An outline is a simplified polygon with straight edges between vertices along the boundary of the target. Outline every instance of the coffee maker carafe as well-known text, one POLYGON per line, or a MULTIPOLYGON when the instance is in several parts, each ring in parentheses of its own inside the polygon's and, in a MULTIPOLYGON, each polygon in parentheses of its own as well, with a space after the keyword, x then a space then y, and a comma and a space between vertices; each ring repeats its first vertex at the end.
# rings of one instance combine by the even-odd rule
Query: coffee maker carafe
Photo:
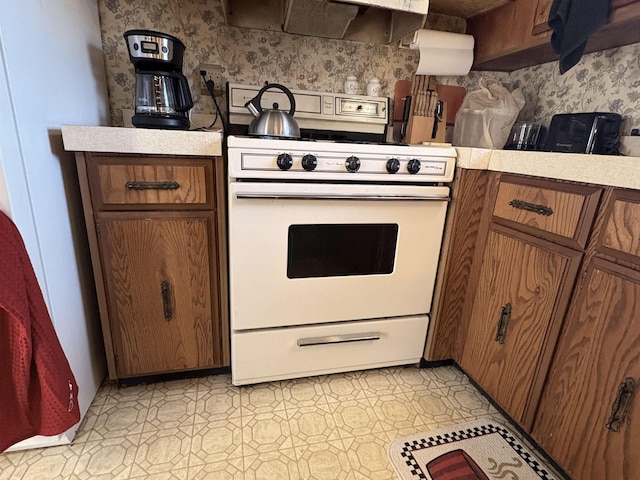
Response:
POLYGON ((135 67, 136 79, 135 114, 132 118, 133 125, 137 127, 165 129, 188 129, 190 125, 188 111, 194 106, 186 77, 181 73, 185 46, 177 37, 162 33, 146 30, 131 30, 124 33, 130 59, 135 67))

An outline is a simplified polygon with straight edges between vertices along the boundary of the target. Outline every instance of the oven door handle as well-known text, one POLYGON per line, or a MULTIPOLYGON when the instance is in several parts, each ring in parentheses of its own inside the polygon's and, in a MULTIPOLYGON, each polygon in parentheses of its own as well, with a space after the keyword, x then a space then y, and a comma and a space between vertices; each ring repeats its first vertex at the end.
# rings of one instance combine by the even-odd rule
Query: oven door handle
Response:
POLYGON ((383 195, 365 194, 361 195, 351 194, 320 194, 316 193, 307 195, 303 194, 273 193, 255 193, 236 193, 236 199, 265 199, 288 200, 358 200, 381 201, 450 201, 450 197, 446 195, 383 195))
POLYGON ((298 339, 296 344, 300 347, 304 347, 316 345, 320 345, 344 343, 366 341, 381 340, 380 334, 373 332, 367 332, 365 333, 356 333, 350 334, 332 335, 320 337, 311 337, 298 339))

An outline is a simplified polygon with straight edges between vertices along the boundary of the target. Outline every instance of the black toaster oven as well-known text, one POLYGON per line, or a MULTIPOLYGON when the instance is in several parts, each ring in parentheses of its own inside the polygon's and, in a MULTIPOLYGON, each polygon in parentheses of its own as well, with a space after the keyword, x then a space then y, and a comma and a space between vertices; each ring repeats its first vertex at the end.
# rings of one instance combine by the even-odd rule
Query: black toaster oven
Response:
POLYGON ((619 138, 622 121, 621 115, 614 113, 596 112, 588 113, 558 114, 552 117, 545 144, 544 150, 550 152, 562 152, 596 154, 608 154, 613 155, 618 154, 619 138))

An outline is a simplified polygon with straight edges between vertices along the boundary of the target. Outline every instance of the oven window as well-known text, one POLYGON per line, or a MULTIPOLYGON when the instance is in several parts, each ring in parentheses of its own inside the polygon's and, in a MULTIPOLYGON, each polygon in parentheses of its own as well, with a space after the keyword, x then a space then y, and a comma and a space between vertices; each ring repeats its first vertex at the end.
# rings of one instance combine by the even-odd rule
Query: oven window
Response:
POLYGON ((393 273, 398 232, 398 224, 307 224, 303 225, 290 225, 288 233, 288 255, 287 274, 288 278, 306 278, 363 275, 388 274, 393 273))

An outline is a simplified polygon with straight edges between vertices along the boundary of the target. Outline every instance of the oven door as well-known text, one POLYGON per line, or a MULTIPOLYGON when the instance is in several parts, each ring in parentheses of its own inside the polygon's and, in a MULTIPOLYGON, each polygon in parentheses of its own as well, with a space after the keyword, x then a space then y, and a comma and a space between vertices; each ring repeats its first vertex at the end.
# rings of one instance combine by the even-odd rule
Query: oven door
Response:
POLYGON ((424 186, 310 184, 237 182, 229 185, 229 254, 231 325, 233 330, 239 330, 411 315, 429 313, 440 250, 449 193, 448 187, 424 186))

